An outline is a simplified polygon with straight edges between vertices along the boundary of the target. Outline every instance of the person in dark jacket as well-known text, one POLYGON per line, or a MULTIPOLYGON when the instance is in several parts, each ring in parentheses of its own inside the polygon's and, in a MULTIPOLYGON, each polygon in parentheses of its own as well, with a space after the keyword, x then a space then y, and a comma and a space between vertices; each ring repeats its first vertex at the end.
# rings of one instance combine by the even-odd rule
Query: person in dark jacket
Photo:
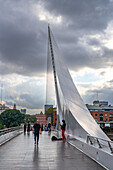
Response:
POLYGON ((43 131, 43 123, 41 126, 41 131, 43 131))
POLYGON ((65 120, 62 120, 63 124, 61 125, 62 133, 62 139, 65 140, 66 138, 64 132, 65 134, 65 129, 66 125, 65 120))
POLYGON ((24 135, 26 132, 26 123, 24 123, 24 135))
POLYGON ((38 146, 39 136, 39 131, 41 135, 41 127, 39 123, 39 120, 36 120, 38 121, 34 124, 33 129, 34 137, 35 143, 36 145, 36 141, 38 146))
POLYGON ((48 126, 48 131, 51 132, 51 123, 49 121, 48 126))
POLYGON ((30 122, 28 122, 27 129, 28 134, 30 134, 30 122))

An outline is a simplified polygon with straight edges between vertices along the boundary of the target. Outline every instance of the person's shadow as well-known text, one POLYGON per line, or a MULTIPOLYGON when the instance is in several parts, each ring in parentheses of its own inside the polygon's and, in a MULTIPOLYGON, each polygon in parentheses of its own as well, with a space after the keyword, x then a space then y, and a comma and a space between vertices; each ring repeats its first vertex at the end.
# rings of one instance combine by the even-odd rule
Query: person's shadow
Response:
POLYGON ((39 154, 39 150, 38 145, 35 145, 34 147, 34 151, 33 160, 34 162, 38 162, 39 154))

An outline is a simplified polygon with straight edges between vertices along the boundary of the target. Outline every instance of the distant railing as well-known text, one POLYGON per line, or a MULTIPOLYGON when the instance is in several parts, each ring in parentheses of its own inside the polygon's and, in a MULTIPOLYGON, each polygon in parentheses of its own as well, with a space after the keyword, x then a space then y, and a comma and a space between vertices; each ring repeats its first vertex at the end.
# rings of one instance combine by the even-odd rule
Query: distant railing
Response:
POLYGON ((20 126, 16 127, 8 128, 0 130, 0 136, 8 133, 14 131, 22 129, 22 127, 20 126))
POLYGON ((112 154, 113 152, 113 146, 112 148, 113 145, 110 144, 113 144, 113 141, 108 140, 110 141, 104 139, 95 137, 90 135, 87 135, 87 144, 89 141, 92 146, 94 144, 93 141, 96 141, 100 149, 101 148, 105 145, 104 144, 99 141, 104 141, 106 144, 106 146, 108 146, 112 154))

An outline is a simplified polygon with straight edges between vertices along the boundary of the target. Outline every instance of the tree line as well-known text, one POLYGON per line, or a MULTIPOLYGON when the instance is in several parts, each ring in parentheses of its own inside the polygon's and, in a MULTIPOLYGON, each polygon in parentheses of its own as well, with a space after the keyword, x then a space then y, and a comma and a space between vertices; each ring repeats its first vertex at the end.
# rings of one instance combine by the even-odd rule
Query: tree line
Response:
POLYGON ((30 115, 26 114, 26 115, 21 113, 19 110, 13 109, 9 109, 1 113, 0 118, 0 129, 14 127, 19 126, 24 123, 26 122, 27 123, 29 122, 34 123, 36 122, 36 118, 32 115, 30 115))

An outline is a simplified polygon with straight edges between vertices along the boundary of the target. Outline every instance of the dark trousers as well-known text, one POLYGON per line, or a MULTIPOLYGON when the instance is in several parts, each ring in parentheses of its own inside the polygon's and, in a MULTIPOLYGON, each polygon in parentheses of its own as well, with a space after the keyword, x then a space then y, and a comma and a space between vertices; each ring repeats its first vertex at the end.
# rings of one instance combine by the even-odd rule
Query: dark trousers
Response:
POLYGON ((36 143, 36 139, 38 144, 39 139, 39 133, 34 133, 34 139, 36 143))

